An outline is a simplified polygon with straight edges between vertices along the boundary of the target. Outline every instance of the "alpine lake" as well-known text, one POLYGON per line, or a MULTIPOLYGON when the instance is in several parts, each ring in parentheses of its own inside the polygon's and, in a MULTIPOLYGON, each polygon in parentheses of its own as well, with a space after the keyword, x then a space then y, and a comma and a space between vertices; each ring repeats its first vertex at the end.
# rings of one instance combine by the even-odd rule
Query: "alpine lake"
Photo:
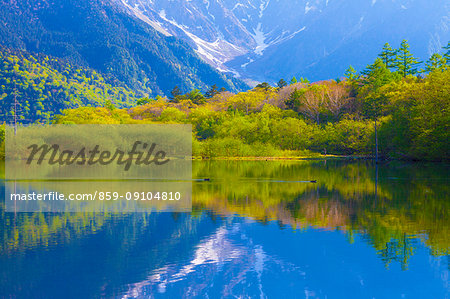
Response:
POLYGON ((0 298, 91 298, 193 297, 330 298, 446 298, 450 296, 449 273, 450 226, 449 165, 442 163, 412 163, 396 161, 377 165, 370 161, 319 160, 315 161, 193 161, 192 213, 163 212, 141 213, 11 213, 5 211, 5 180, 0 182, 0 278, 0 298))

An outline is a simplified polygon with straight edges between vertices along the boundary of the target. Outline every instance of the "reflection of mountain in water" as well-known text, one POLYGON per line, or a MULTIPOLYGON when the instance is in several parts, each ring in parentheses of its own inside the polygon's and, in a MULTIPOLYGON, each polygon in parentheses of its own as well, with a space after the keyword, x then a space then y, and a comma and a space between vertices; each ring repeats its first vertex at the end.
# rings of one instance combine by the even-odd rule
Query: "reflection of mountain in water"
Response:
MULTIPOLYGON (((194 162, 194 177, 212 179, 208 182, 193 183, 193 210, 192 214, 89 214, 85 213, 63 214, 15 214, 0 212, 2 231, 0 235, 0 276, 4 278, 0 284, 0 293, 26 296, 36 292, 47 292, 62 296, 69 290, 77 297, 107 296, 181 295, 185 292, 194 295, 216 294, 233 295, 270 295, 270 291, 288 292, 285 288, 287 283, 293 283, 305 294, 323 296, 331 293, 315 282, 322 280, 319 268, 330 272, 340 271, 341 285, 334 288, 361 288, 361 296, 367 295, 361 283, 372 280, 367 272, 359 268, 364 265, 385 279, 397 280, 390 275, 416 275, 418 260, 428 261, 420 269, 424 276, 439 273, 444 276, 448 273, 449 231, 448 171, 445 166, 392 165, 379 167, 376 181, 377 170, 371 163, 315 162, 212 162, 194 162), (318 184, 297 182, 316 179, 318 184), (87 285, 81 292, 76 283, 87 285), (77 278, 70 281, 66 279, 67 274, 77 278), (405 269, 408 274, 395 273, 405 269)), ((329 277, 328 285, 332 286, 334 278, 329 277)), ((438 284, 435 289, 442 290, 442 285, 438 284)))
MULTIPOLYGON (((169 262, 150 273, 147 278, 132 284, 121 298, 166 297, 172 298, 183 297, 254 297, 269 298, 283 295, 289 297, 325 297, 332 294, 342 296, 350 290, 355 298, 368 297, 377 297, 383 295, 384 289, 370 286, 376 281, 392 291, 391 295, 416 295, 425 297, 431 294, 419 285, 405 288, 400 278, 402 273, 408 272, 392 266, 388 272, 370 248, 366 253, 367 247, 360 237, 355 235, 350 245, 344 232, 337 231, 324 231, 306 228, 301 234, 295 234, 289 229, 280 229, 274 222, 264 225, 237 217, 230 217, 220 227, 199 242, 190 258, 178 264, 169 262)), ((445 257, 433 259, 432 273, 446 272, 445 257)), ((430 273, 426 270, 417 274, 415 278, 427 282, 430 273)), ((445 278, 443 284, 437 283, 432 295, 438 295, 445 284, 445 278)), ((428 258, 428 254, 423 254, 423 249, 418 249, 417 256, 428 258)), ((423 248, 419 241, 417 247, 423 248)), ((417 263, 412 264, 417 268, 417 263)))
POLYGON ((131 285, 130 289, 123 298, 137 298, 157 293, 168 295, 182 295, 173 293, 172 287, 179 282, 182 286, 182 294, 189 296, 205 295, 212 292, 224 296, 260 294, 261 298, 265 296, 263 288, 262 276, 269 266, 275 273, 283 273, 288 272, 292 275, 303 276, 304 272, 294 265, 273 256, 267 255, 262 245, 253 243, 253 239, 245 234, 245 227, 249 224, 238 220, 232 224, 220 226, 214 233, 203 240, 198 244, 192 258, 182 265, 170 264, 152 272, 148 279, 131 285), (202 281, 202 283, 194 285, 186 285, 186 281, 202 281), (247 280, 252 280, 252 286, 247 285, 247 280))
POLYGON ((233 162, 220 161, 216 162, 193 164, 199 178, 208 175, 212 178, 211 183, 195 185, 193 201, 194 207, 203 207, 221 215, 229 215, 236 214, 249 217, 264 222, 276 220, 282 226, 288 225, 300 229, 312 226, 318 228, 333 230, 337 228, 344 230, 350 235, 356 232, 366 234, 368 241, 381 253, 389 247, 398 244, 398 250, 389 249, 402 254, 409 251, 399 250, 404 246, 405 235, 413 235, 425 242, 433 255, 448 255, 450 246, 450 224, 449 219, 450 203, 447 199, 449 191, 448 183, 449 171, 444 165, 393 164, 376 168, 372 163, 349 163, 336 161, 320 162, 233 162), (317 180, 317 184, 298 183, 294 181, 310 180, 317 180), (401 241, 392 243, 392 239, 401 241))

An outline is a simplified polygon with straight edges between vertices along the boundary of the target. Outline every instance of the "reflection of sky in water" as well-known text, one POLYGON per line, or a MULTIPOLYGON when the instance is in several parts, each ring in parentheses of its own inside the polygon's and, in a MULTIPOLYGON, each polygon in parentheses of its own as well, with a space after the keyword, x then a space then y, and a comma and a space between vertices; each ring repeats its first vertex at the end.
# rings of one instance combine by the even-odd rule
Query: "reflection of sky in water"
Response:
MULTIPOLYGON (((449 199, 448 169, 442 165, 423 166, 416 164, 385 165, 376 170, 370 163, 310 162, 195 162, 193 169, 195 178, 211 178, 210 182, 193 183, 193 213, 126 214, 42 213, 4 213, 4 206, 0 202, 0 297, 86 298, 181 297, 247 297, 354 298, 444 298, 449 296, 449 199), (317 185, 298 182, 317 178, 317 185), (377 172, 380 180, 374 181, 377 172)), ((0 181, 0 194, 4 193, 4 185, 0 181)))
POLYGON ((148 280, 133 284, 124 298, 137 297, 148 295, 147 289, 155 290, 161 294, 166 293, 167 289, 176 287, 178 283, 182 286, 189 281, 196 281, 195 287, 192 283, 184 289, 186 295, 199 295, 204 292, 208 293, 207 288, 214 286, 214 281, 222 276, 230 281, 221 286, 223 296, 232 296, 235 288, 239 289, 247 280, 252 279, 252 287, 247 286, 245 290, 264 296, 262 277, 267 265, 280 273, 291 272, 299 276, 305 275, 302 271, 295 266, 271 256, 266 255, 261 245, 253 244, 252 240, 247 237, 242 229, 245 223, 235 223, 231 225, 225 225, 220 227, 210 236, 197 245, 194 255, 185 265, 168 265, 153 271, 148 280))
POLYGON ((399 264, 391 264, 388 270, 376 255, 373 248, 356 235, 354 244, 350 244, 342 232, 311 229, 300 232, 289 228, 281 229, 273 221, 266 226, 252 221, 240 218, 234 218, 216 229, 213 233, 200 241, 191 257, 180 264, 167 264, 151 272, 147 279, 129 285, 122 298, 136 298, 150 296, 167 296, 172 298, 180 295, 210 297, 220 296, 231 297, 247 296, 265 298, 275 297, 279 295, 319 298, 330 297, 361 298, 383 297, 408 298, 443 298, 449 292, 447 262, 445 257, 431 257, 422 245, 409 264, 410 271, 403 271, 399 264))

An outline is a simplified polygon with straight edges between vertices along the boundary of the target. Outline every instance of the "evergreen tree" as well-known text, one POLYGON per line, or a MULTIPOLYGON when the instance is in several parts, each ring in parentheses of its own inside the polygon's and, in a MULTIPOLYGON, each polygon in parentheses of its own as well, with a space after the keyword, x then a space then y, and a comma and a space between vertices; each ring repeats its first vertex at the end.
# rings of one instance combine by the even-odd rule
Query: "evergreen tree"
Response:
POLYGON ((365 76, 361 79, 364 88, 368 89, 368 92, 373 92, 377 90, 381 87, 389 83, 395 79, 395 75, 391 72, 389 70, 384 63, 381 58, 377 58, 374 63, 368 66, 362 73, 365 76))
POLYGON ((351 64, 344 73, 344 78, 345 76, 346 80, 350 87, 350 94, 352 97, 356 96, 357 93, 359 76, 357 73, 357 72, 353 67, 351 64))
POLYGON ((180 88, 177 86, 175 86, 171 92, 171 96, 169 97, 172 102, 178 102, 180 101, 180 97, 182 93, 181 92, 180 88))
POLYGON ((200 105, 206 103, 205 98, 201 92, 197 89, 193 89, 191 92, 186 95, 189 100, 190 100, 195 104, 200 105))
POLYGON ((379 92, 380 88, 394 80, 396 75, 389 70, 381 58, 377 58, 375 62, 371 65, 369 65, 363 73, 364 77, 362 79, 363 86, 358 90, 358 95, 362 101, 363 114, 369 119, 374 120, 375 140, 375 158, 378 163, 378 136, 377 121, 380 116, 383 115, 388 100, 384 94, 379 92))
POLYGON ((139 106, 143 105, 148 104, 154 101, 154 99, 146 97, 144 97, 139 99, 138 99, 136 103, 139 106))
POLYGON ((286 81, 284 79, 280 79, 277 84, 278 88, 280 88, 280 89, 288 85, 286 81))
POLYGON ((300 79, 300 83, 310 83, 310 82, 307 78, 301 77, 300 79))
POLYGON ((443 57, 446 59, 446 62, 449 66, 450 64, 450 40, 447 45, 448 46, 443 47, 444 51, 443 57))
POLYGON ((218 88, 216 84, 212 85, 210 89, 205 93, 205 98, 209 98, 208 99, 213 97, 217 94, 219 94, 218 88))
POLYGON ((104 104, 104 107, 111 111, 114 111, 116 108, 113 102, 109 99, 107 99, 104 104))
POLYGON ((294 110, 294 112, 299 105, 300 105, 300 101, 302 96, 304 92, 303 90, 298 90, 296 87, 295 90, 289 95, 289 99, 286 100, 285 103, 288 108, 294 110))
POLYGON ((445 58, 441 55, 437 53, 436 53, 432 55, 426 63, 425 66, 426 66, 425 71, 427 72, 431 72, 438 69, 442 69, 445 68, 447 62, 445 58))
POLYGON ((397 51, 396 60, 396 64, 397 70, 404 78, 408 75, 413 75, 418 73, 418 71, 417 66, 421 63, 410 53, 409 49, 410 47, 407 41, 408 40, 403 40, 401 44, 399 49, 397 51))
POLYGON ((269 90, 271 86, 266 82, 264 82, 259 84, 255 87, 258 88, 260 88, 265 90, 267 91, 269 90))
POLYGON ((345 72, 344 75, 345 79, 346 78, 351 82, 353 82, 357 80, 358 78, 357 72, 353 67, 351 64, 345 72))
POLYGON ((382 51, 378 56, 379 57, 382 59, 387 68, 392 68, 396 66, 395 64, 396 56, 396 51, 393 49, 392 48, 389 43, 387 43, 383 46, 382 51))

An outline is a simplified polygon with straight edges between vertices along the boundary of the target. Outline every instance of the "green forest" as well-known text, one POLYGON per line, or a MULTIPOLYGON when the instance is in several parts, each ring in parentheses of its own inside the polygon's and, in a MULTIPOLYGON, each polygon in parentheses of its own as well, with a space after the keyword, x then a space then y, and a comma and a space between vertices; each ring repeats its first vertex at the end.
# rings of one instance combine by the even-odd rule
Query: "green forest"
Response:
POLYGON ((447 160, 450 155, 449 137, 450 75, 450 43, 439 53, 434 54, 425 62, 419 62, 409 50, 408 42, 404 39, 397 50, 386 43, 375 61, 359 72, 350 66, 342 78, 311 83, 305 78, 280 79, 276 87, 264 82, 249 91, 232 93, 214 85, 204 92, 196 89, 184 94, 179 87, 174 87, 169 98, 159 96, 155 98, 145 97, 137 99, 133 93, 123 88, 113 87, 105 82, 99 74, 71 68, 67 65, 49 68, 50 62, 42 64, 24 56, 15 56, 3 58, 0 106, 3 112, 13 114, 12 76, 19 76, 18 93, 22 95, 20 104, 24 118, 66 107, 59 115, 46 114, 45 119, 55 124, 119 123, 189 123, 193 125, 193 156, 205 158, 230 157, 319 157, 326 155, 373 157, 375 153, 375 144, 378 139, 378 154, 385 159, 428 160, 437 161, 447 160))
POLYGON ((24 123, 41 122, 50 122, 54 115, 64 109, 86 106, 104 106, 110 103, 122 107, 131 107, 138 99, 134 92, 128 89, 121 83, 108 77, 106 78, 93 70, 74 66, 61 60, 43 55, 33 55, 25 52, 8 50, 0 47, 0 108, 2 119, 9 123, 13 120, 16 112, 17 120, 24 123))
POLYGON ((215 83, 225 87, 230 90, 238 90, 248 88, 244 82, 219 72, 198 57, 188 44, 176 38, 160 34, 146 23, 129 15, 125 10, 119 8, 108 1, 94 0, 87 1, 73 0, 60 1, 57 6, 47 1, 16 0, 11 2, 0 1, 0 44, 8 48, 19 49, 34 53, 41 53, 60 59, 64 59, 72 64, 92 69, 126 84, 131 90, 143 94, 169 94, 175 82, 183 89, 204 88, 215 83))

